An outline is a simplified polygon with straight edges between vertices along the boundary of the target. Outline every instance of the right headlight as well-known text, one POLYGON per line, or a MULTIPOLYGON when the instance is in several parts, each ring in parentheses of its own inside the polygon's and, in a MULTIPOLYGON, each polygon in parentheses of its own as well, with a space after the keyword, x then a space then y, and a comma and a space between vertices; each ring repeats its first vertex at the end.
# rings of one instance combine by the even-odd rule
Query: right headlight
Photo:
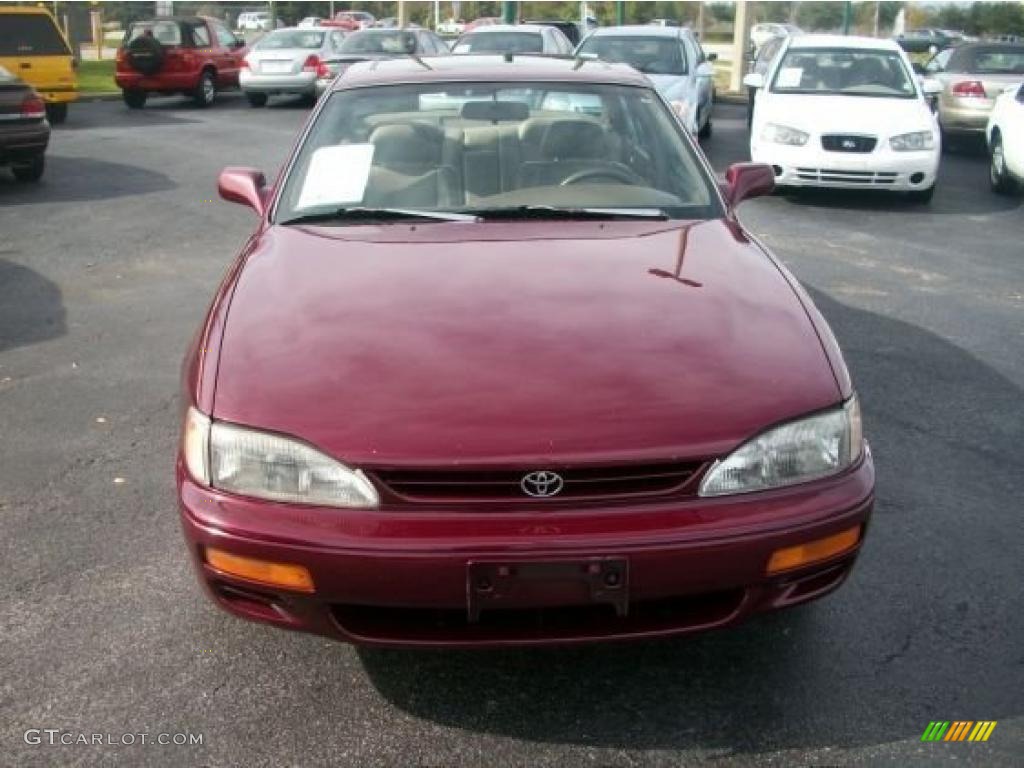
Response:
POLYGON ((761 134, 761 139, 769 142, 794 146, 802 146, 806 144, 809 138, 809 133, 791 127, 773 123, 768 123, 764 125, 761 134))
POLYGON ((348 467, 303 442, 288 437, 223 422, 212 421, 193 407, 188 409, 185 420, 182 451, 186 466, 194 479, 204 485, 245 496, 277 501, 350 508, 375 508, 379 503, 377 492, 363 473, 348 467))
POLYGON ((814 480, 841 472, 858 460, 863 450, 863 437, 859 403, 855 395, 838 408, 793 421, 774 428, 748 441, 725 458, 716 462, 702 481, 699 496, 717 496, 777 488, 814 480))

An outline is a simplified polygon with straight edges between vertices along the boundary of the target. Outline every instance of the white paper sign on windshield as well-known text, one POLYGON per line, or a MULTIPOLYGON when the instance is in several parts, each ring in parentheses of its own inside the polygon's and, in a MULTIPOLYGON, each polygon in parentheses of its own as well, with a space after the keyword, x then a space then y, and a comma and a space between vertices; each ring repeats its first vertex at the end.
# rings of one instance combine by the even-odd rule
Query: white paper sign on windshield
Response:
POLYGON ((783 88, 796 88, 800 86, 804 70, 800 67, 787 67, 780 70, 777 80, 777 86, 783 88))
POLYGON ((330 146, 319 148, 313 153, 297 205, 298 209, 304 209, 332 205, 356 204, 362 202, 367 185, 375 147, 368 143, 330 146))

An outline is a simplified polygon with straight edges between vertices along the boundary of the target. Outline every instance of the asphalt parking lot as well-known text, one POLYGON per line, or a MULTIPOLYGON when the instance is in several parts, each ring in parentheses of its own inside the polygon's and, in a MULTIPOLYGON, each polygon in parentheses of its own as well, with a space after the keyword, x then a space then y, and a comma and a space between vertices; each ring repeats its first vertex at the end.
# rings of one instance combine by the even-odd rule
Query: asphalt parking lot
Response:
MULTIPOLYGON (((727 631, 673 641, 541 651, 436 653, 370 652, 240 621, 209 605, 190 572, 178 526, 173 480, 180 359, 223 272, 253 226, 251 211, 216 199, 216 173, 226 164, 277 170, 308 110, 288 101, 257 112, 230 93, 208 112, 168 98, 131 113, 119 102, 79 104, 53 136, 43 183, 27 187, 0 176, 0 764, 482 765, 677 765, 705 760, 734 765, 937 764, 1020 765, 1024 750, 1024 576, 1020 447, 1024 442, 1024 198, 999 198, 988 191, 986 158, 970 152, 944 156, 936 197, 930 207, 858 194, 807 194, 750 201, 740 215, 792 267, 835 330, 860 393, 878 472, 878 502, 865 550, 850 582, 824 601, 727 631), (37 746, 24 743, 26 729, 90 733, 202 733, 202 746, 37 746), (930 720, 996 720, 998 724, 987 744, 920 742, 930 720)), ((743 109, 720 104, 707 153, 718 171, 747 156, 743 109)))

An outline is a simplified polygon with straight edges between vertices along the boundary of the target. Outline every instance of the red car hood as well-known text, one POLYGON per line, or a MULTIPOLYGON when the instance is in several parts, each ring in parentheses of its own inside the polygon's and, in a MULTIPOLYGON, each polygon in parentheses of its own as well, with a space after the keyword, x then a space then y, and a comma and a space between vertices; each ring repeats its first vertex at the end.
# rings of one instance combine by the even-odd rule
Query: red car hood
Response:
POLYGON ((369 227, 273 227, 266 231, 238 277, 222 341, 213 416, 297 436, 356 466, 449 464, 459 462, 540 466, 546 463, 704 458, 721 454, 770 424, 836 403, 840 391, 814 328, 797 296, 774 264, 732 224, 714 220, 690 226, 680 222, 540 222, 369 227))

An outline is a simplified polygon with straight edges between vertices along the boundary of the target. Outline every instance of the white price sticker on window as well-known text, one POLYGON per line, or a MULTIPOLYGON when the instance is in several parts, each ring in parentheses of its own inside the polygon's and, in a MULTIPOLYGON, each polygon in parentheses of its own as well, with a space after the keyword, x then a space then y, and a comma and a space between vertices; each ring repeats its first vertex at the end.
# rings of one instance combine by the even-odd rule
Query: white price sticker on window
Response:
POLYGON ((354 204, 362 202, 368 182, 375 146, 368 143, 331 146, 319 148, 312 155, 297 206, 298 210, 330 205, 354 204))
POLYGON ((781 69, 777 78, 777 86, 783 88, 796 88, 800 86, 803 74, 803 69, 799 67, 788 67, 781 69))

